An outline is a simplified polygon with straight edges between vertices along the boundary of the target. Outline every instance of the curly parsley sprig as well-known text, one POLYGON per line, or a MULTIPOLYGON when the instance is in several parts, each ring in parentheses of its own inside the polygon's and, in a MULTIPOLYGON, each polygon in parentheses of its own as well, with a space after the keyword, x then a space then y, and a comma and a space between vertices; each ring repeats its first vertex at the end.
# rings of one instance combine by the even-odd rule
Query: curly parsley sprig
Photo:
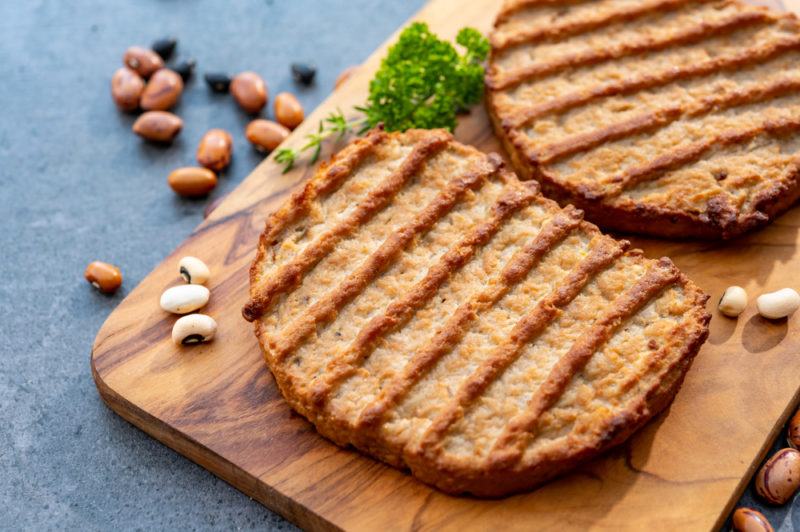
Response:
POLYGON ((379 69, 370 83, 368 100, 365 105, 356 107, 364 116, 348 121, 340 110, 321 120, 317 132, 307 135, 307 143, 298 149, 282 148, 276 153, 275 161, 285 166, 284 173, 292 168, 302 152, 313 150, 310 162, 314 163, 319 158, 323 141, 334 135, 341 137, 350 132, 361 133, 380 124, 388 131, 404 131, 411 128, 445 128, 452 131, 456 124, 456 114, 479 102, 483 92, 484 61, 489 53, 489 41, 474 28, 461 28, 455 42, 465 49, 461 55, 450 42, 440 39, 428 29, 427 24, 418 22, 412 24, 401 33, 397 42, 391 46, 379 69))

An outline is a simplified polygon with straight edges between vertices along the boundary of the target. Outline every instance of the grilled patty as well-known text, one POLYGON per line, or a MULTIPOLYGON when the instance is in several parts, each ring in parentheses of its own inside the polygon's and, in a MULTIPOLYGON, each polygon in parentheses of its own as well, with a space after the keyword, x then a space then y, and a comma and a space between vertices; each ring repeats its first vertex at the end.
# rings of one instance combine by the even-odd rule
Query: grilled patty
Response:
POLYGON ((731 0, 514 0, 507 2, 495 22, 487 86, 487 103, 495 128, 521 177, 539 180, 545 194, 563 203, 572 203, 585 210, 588 218, 604 228, 667 237, 731 238, 766 223, 793 204, 800 195, 800 94, 800 25, 795 17, 731 0))
POLYGON ((624 440, 672 399, 707 332, 706 296, 667 259, 650 260, 582 220, 582 212, 542 197, 534 181, 522 182, 503 167, 501 159, 455 142, 447 131, 412 130, 402 134, 375 130, 347 146, 317 172, 308 184, 268 219, 251 271, 251 299, 242 312, 254 325, 269 366, 286 400, 324 435, 340 445, 352 445, 447 492, 497 496, 529 488, 624 440))

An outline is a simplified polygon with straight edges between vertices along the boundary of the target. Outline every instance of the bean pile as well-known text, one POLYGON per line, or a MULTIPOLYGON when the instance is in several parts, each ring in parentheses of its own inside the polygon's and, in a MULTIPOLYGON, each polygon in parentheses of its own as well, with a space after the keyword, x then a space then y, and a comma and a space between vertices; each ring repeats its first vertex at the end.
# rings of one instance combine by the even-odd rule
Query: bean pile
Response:
MULTIPOLYGON (((147 142, 170 144, 184 129, 184 121, 171 111, 179 102, 183 92, 193 76, 197 63, 193 57, 180 57, 170 62, 178 46, 177 38, 167 37, 156 40, 150 47, 130 46, 123 54, 121 67, 111 77, 111 95, 118 108, 125 112, 141 112, 132 126, 132 131, 147 142)), ((276 95, 273 110, 275 121, 259 116, 269 101, 268 85, 260 75, 252 71, 244 71, 232 77, 225 72, 206 72, 203 77, 210 91, 222 94, 229 93, 242 110, 254 118, 244 129, 245 137, 257 151, 267 153, 276 149, 305 118, 304 108, 293 94, 286 92, 276 95)), ((168 174, 167 183, 176 195, 188 198, 205 198, 217 187, 219 174, 229 166, 233 153, 233 136, 227 131, 213 127, 200 138, 196 153, 198 166, 179 167, 168 174)), ((122 275, 118 266, 95 260, 87 266, 84 275, 87 281, 104 294, 113 294, 122 285, 122 275)), ((206 339, 211 339, 213 319, 194 314, 177 321, 176 331, 203 329, 206 339)), ((191 306, 202 300, 201 289, 189 288, 165 294, 168 308, 178 309, 188 297, 191 306)), ((290 68, 291 75, 297 84, 304 86, 313 85, 317 70, 313 64, 291 63, 290 68)), ((221 201, 222 196, 208 204, 204 212, 205 219, 221 201)), ((336 88, 351 74, 352 68, 340 74, 336 82, 336 88)))
POLYGON ((207 315, 193 312, 204 307, 210 299, 210 290, 204 284, 209 281, 211 274, 207 265, 197 257, 187 256, 181 259, 178 265, 178 273, 186 284, 173 286, 164 291, 160 298, 160 306, 164 311, 175 314, 186 314, 174 322, 171 336, 174 343, 178 345, 188 345, 206 342, 212 340, 217 330, 217 323, 213 318, 207 315))
MULTIPOLYGON (((178 40, 169 37, 156 40, 150 47, 132 46, 123 55, 123 66, 114 73, 111 82, 111 93, 115 103, 124 112, 143 111, 132 126, 133 132, 149 142, 168 144, 172 142, 183 129, 183 119, 170 111, 179 101, 187 83, 191 78, 197 63, 194 58, 181 58, 169 67, 168 62, 177 48, 178 40)), ((203 77, 209 89, 216 93, 230 93, 239 107, 254 119, 245 127, 245 136, 255 149, 261 152, 269 152, 278 147, 305 118, 304 108, 293 94, 284 91, 275 97, 273 110, 275 121, 259 117, 269 101, 268 85, 257 72, 244 71, 232 77, 224 72, 206 72, 203 77)), ((199 143, 196 156, 199 166, 180 167, 169 174, 167 181, 172 190, 180 196, 192 198, 207 196, 218 184, 217 174, 224 171, 230 163, 233 153, 233 136, 225 130, 214 128, 205 133, 199 143)), ((313 84, 317 68, 311 64, 293 63, 289 69, 296 83, 303 85, 313 84)))

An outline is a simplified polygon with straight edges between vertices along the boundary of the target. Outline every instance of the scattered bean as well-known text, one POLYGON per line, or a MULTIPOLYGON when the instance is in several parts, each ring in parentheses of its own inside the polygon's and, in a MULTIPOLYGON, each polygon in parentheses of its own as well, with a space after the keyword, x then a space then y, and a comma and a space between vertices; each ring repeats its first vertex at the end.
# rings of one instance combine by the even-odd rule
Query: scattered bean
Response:
POLYGON ((172 338, 175 344, 180 345, 187 345, 210 341, 214 336, 217 328, 217 324, 215 320, 209 316, 202 314, 189 314, 178 319, 175 323, 172 330, 172 338))
POLYGON ((772 504, 783 504, 791 498, 800 486, 800 451, 789 448, 778 450, 761 468, 757 474, 755 484, 757 493, 768 502, 772 504))
POLYGON ((263 79, 257 74, 253 72, 247 71, 239 74, 234 77, 230 85, 230 90, 234 98, 243 110, 252 114, 257 113, 266 105, 268 97, 268 93, 266 85, 263 79))
POLYGON ((84 273, 85 279, 100 291, 107 294, 112 294, 122 285, 122 276, 119 268, 111 264, 99 261, 94 261, 88 265, 84 273))
POLYGON ((227 74, 221 73, 206 73, 203 77, 211 90, 216 93, 224 93, 228 92, 231 82, 231 78, 227 74))
POLYGON ((760 512, 754 509, 745 507, 740 507, 734 512, 732 520, 732 527, 734 532, 775 532, 766 517, 760 512))
POLYGON ((196 155, 198 161, 201 165, 218 172, 226 168, 229 164, 231 159, 233 146, 231 135, 227 131, 220 129, 210 129, 202 138, 199 144, 196 155))
POLYGON ((217 176, 212 170, 202 167, 182 167, 171 172, 168 177, 168 183, 175 193, 184 197, 201 197, 206 195, 212 191, 217 185, 217 176))
POLYGON ((334 89, 337 89, 349 79, 358 69, 358 65, 353 65, 344 69, 338 76, 336 80, 334 89))
POLYGON ((181 259, 179 263, 179 271, 180 275, 187 283, 204 285, 209 280, 210 276, 210 271, 207 265, 201 260, 195 257, 187 256, 181 259))
POLYGON ((302 63, 293 63, 291 66, 291 71, 295 81, 304 85, 309 85, 313 83, 317 70, 314 65, 302 63))
POLYGON ((276 96, 274 104, 274 110, 275 116, 278 122, 288 128, 293 129, 299 125, 304 120, 304 111, 302 106, 295 96, 287 92, 283 92, 276 96))
POLYGON ((172 55, 175 49, 177 44, 177 39, 170 37, 159 39, 152 44, 151 49, 161 57, 165 61, 169 59, 172 55))
POLYGON ((788 425, 787 436, 787 440, 791 448, 797 449, 800 448, 800 410, 798 410, 790 420, 788 425))
POLYGON ((263 119, 255 119, 248 124, 245 131, 246 138, 259 150, 264 151, 272 151, 286 139, 290 133, 288 129, 282 125, 272 121, 263 119))
POLYGON ((163 292, 160 299, 160 306, 165 311, 177 314, 185 314, 201 308, 207 304, 210 296, 210 291, 205 286, 193 284, 187 284, 172 287, 163 292))
POLYGON ((112 97, 119 108, 126 111, 132 111, 138 108, 141 96, 146 84, 140 75, 136 72, 126 67, 122 67, 115 72, 112 78, 111 85, 111 89, 112 97))
POLYGON ((176 104, 180 97, 183 89, 183 82, 181 77, 175 72, 169 69, 163 68, 152 75, 144 90, 141 100, 141 107, 145 110, 168 110, 176 104))
POLYGON ((124 64, 135 71, 144 78, 148 78, 158 70, 164 67, 164 63, 161 57, 153 51, 142 47, 135 46, 127 49, 123 57, 124 64))
POLYGON ((747 292, 742 287, 736 286, 731 286, 726 289, 721 298, 718 305, 718 308, 721 313, 729 317, 737 317, 745 310, 748 300, 747 292))
POLYGON ((773 292, 763 294, 758 297, 756 302, 759 313, 764 317, 770 319, 779 319, 787 317, 795 312, 800 306, 800 295, 794 290, 790 288, 786 288, 773 292))
POLYGON ((183 81, 186 82, 192 77, 196 64, 196 60, 192 58, 182 59, 184 60, 179 61, 174 65, 173 70, 180 75, 183 81))
POLYGON ((132 128, 135 133, 148 140, 158 142, 171 142, 180 132, 183 126, 183 121, 177 116, 169 112, 163 111, 149 111, 142 114, 134 123, 132 128))

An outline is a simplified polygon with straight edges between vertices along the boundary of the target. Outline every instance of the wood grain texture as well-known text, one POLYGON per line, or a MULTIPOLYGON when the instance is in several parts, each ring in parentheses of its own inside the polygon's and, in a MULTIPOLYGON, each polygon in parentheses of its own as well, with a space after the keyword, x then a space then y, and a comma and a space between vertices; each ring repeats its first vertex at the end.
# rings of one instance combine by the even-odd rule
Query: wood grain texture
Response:
MULTIPOLYGON (((302 166, 285 175, 269 159, 257 168, 217 209, 118 306, 98 333, 91 359, 93 375, 103 400, 124 418, 295 523, 308 529, 397 530, 451 528, 480 531, 501 523, 505 529, 708 529, 721 524, 798 398, 800 318, 772 323, 757 317, 752 303, 737 322, 714 313, 709 340, 701 351, 673 405, 619 449, 569 475, 528 494, 495 501, 446 496, 385 465, 327 442, 284 403, 265 365, 250 325, 243 320, 239 311, 248 298, 247 273, 264 219, 312 170, 302 166), (212 268, 211 301, 204 310, 219 322, 218 336, 212 343, 180 349, 169 340, 174 317, 161 311, 157 301, 164 288, 180 283, 176 264, 183 255, 201 256, 212 268)), ((712 297, 712 306, 726 286, 740 283, 754 297, 761 292, 797 285, 800 209, 795 208, 764 230, 727 244, 674 242, 632 239, 650 257, 668 256, 712 297)), ((495 0, 474 0, 468 3, 434 0, 414 18, 428 22, 434 31, 450 39, 465 24, 488 30, 500 3, 495 0)), ((369 78, 386 50, 382 46, 357 73, 315 111, 287 142, 296 146, 319 119, 335 108, 349 109, 363 101, 369 78)), ((488 151, 500 150, 483 109, 477 108, 459 122, 456 139, 488 151)), ((800 0, 761 3, 800 10, 800 0)))

